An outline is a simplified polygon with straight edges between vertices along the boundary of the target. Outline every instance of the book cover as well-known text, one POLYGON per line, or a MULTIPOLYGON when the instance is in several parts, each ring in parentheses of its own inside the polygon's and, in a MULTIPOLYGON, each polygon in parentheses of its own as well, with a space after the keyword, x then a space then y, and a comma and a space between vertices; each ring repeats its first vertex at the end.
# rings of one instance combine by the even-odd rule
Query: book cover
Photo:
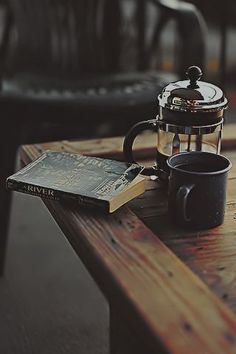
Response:
POLYGON ((145 188, 143 178, 138 176, 143 168, 136 164, 129 164, 115 160, 84 156, 83 155, 61 152, 46 151, 44 154, 28 165, 11 176, 7 178, 7 189, 22 192, 48 199, 59 200, 71 199, 85 205, 98 206, 110 212, 114 211, 116 206, 118 207, 135 196, 142 193, 145 188), (117 198, 119 205, 114 204, 117 198), (125 193, 131 190, 125 197, 125 193), (134 188, 136 184, 140 187, 134 188))

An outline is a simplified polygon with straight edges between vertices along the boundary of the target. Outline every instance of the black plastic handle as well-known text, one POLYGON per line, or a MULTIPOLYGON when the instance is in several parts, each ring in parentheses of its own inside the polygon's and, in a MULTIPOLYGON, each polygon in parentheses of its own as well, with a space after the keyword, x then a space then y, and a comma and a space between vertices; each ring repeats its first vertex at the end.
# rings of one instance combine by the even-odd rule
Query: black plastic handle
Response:
MULTIPOLYGON (((138 163, 134 160, 133 153, 133 149, 132 151, 134 141, 138 134, 145 130, 150 130, 156 132, 157 130, 157 121, 158 120, 154 119, 152 120, 142 121, 134 125, 128 132, 124 140, 123 149, 124 154, 125 158, 126 161, 132 163, 138 163)), ((142 172, 143 174, 150 175, 156 175, 155 168, 153 167, 146 167, 142 172)))

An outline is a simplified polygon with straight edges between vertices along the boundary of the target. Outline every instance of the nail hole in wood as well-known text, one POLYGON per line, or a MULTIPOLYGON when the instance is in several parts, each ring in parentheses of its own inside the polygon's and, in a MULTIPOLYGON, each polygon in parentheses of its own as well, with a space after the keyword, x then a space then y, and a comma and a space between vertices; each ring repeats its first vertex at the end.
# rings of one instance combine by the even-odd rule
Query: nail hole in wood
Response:
POLYGON ((226 269, 225 268, 224 266, 221 266, 217 267, 217 270, 221 271, 226 269))
POLYGON ((169 277, 173 277, 174 275, 171 271, 167 271, 167 273, 169 277))
POLYGON ((235 343, 236 339, 235 341, 235 336, 234 336, 230 333, 226 332, 224 335, 227 341, 231 343, 235 343))
POLYGON ((192 332, 193 330, 193 329, 190 323, 186 322, 185 322, 183 326, 186 331, 188 332, 192 332))
POLYGON ((111 240, 112 244, 116 245, 117 243, 115 239, 113 238, 111 238, 111 240))

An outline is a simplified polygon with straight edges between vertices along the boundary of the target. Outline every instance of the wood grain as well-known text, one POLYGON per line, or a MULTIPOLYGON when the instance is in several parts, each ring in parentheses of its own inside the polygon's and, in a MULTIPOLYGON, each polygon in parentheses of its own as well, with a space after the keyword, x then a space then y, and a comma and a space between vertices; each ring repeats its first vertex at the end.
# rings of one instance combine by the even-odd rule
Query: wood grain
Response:
MULTIPOLYGON (((236 309, 235 273, 236 237, 236 189, 235 185, 236 173, 236 152, 224 152, 235 162, 230 174, 228 188, 228 197, 225 223, 220 227, 199 232, 187 232, 170 225, 166 211, 166 189, 150 180, 146 193, 111 215, 106 215, 76 208, 71 205, 45 201, 48 208, 71 244, 116 310, 121 310, 125 325, 136 329, 137 336, 144 336, 151 347, 148 353, 167 352, 182 354, 191 352, 196 353, 236 353, 236 318, 233 313, 236 309)), ((91 141, 91 151, 89 147, 90 142, 64 142, 43 144, 39 146, 24 146, 21 151, 21 156, 25 164, 38 156, 44 149, 61 150, 104 156, 121 156, 122 148, 122 138, 91 141)), ((144 137, 145 148, 139 156, 150 158, 150 146, 148 137, 144 137)), ((234 142, 235 128, 231 127, 229 131, 231 142, 227 147, 234 142)))
POLYGON ((236 351, 236 319, 230 311, 209 289, 200 279, 196 276, 161 242, 159 238, 146 227, 130 210, 125 207, 112 215, 96 214, 80 210, 72 206, 46 201, 47 206, 76 252, 86 265, 108 299, 116 299, 119 308, 123 309, 126 324, 135 320, 137 333, 146 337, 154 351, 161 345, 172 353, 188 353, 190 346, 193 353, 219 353, 236 351))

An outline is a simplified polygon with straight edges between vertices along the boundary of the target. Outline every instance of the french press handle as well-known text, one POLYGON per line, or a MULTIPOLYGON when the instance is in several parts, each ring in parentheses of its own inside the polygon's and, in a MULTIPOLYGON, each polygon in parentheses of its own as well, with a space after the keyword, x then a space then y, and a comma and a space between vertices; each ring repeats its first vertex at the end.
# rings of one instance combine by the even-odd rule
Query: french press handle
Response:
MULTIPOLYGON (((137 163, 134 158, 133 153, 133 144, 135 139, 142 131, 146 130, 150 130, 154 132, 157 132, 158 127, 158 123, 156 119, 151 120, 143 121, 142 121, 136 124, 130 129, 125 137, 123 147, 124 156, 126 161, 130 163, 137 163)), ((142 174, 149 175, 156 175, 156 169, 153 167, 145 167, 143 171, 142 170, 142 174)))

